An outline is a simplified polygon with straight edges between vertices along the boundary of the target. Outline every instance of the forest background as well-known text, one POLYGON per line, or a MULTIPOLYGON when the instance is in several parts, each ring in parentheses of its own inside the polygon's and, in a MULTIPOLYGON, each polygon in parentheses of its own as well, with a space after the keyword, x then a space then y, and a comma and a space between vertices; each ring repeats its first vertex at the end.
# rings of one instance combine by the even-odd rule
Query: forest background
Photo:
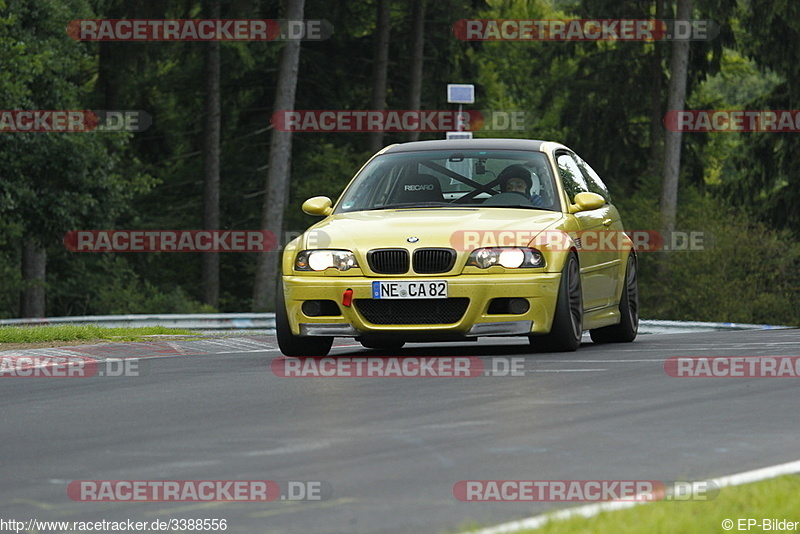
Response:
MULTIPOLYGON (((415 139, 442 139, 443 133, 293 133, 288 154, 280 154, 280 137, 269 121, 288 88, 294 90, 294 110, 452 109, 445 92, 447 83, 475 83, 477 101, 470 109, 525 113, 524 131, 480 132, 475 135, 555 140, 571 147, 598 171, 610 189, 629 230, 663 230, 665 179, 672 156, 663 122, 675 77, 673 55, 681 53, 677 41, 462 41, 452 33, 459 19, 676 19, 677 10, 689 10, 692 19, 714 19, 721 31, 714 39, 686 43, 685 109, 748 110, 794 110, 800 100, 800 3, 793 0, 304 0, 50 0, 0 0, 0 109, 74 109, 143 110, 154 119, 148 130, 136 133, 0 133, 0 317, 262 311, 274 309, 274 253, 74 253, 62 243, 67 231, 92 229, 167 230, 277 228, 281 245, 315 221, 299 209, 305 199, 318 195, 336 196, 378 146, 415 139), (77 19, 289 19, 299 13, 303 19, 326 19, 334 33, 325 41, 215 42, 76 42, 65 33, 68 22, 77 19), (298 69, 281 69, 281 59, 294 44, 299 50, 298 69)), ((800 133, 685 133, 679 138, 680 160, 674 229, 712 236, 704 250, 641 253, 641 315, 646 318, 800 325, 800 172, 800 133)))

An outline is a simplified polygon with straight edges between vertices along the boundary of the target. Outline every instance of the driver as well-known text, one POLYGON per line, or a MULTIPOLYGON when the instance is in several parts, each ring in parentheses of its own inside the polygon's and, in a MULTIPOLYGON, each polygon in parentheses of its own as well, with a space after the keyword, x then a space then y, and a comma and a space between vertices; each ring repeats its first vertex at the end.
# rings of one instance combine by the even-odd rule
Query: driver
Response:
POLYGON ((531 193, 531 190, 533 182, 530 171, 523 166, 518 164, 514 164, 504 169, 497 178, 500 180, 500 188, 503 193, 518 193, 530 200, 533 205, 538 207, 543 205, 543 200, 541 196, 535 193, 531 193))

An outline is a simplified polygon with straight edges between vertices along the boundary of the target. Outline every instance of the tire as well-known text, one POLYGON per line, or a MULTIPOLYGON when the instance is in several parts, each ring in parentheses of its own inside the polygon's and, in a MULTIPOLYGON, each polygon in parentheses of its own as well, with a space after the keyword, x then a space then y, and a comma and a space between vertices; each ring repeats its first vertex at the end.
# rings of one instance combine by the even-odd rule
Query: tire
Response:
POLYGON ((402 341, 380 340, 365 340, 359 339, 359 342, 366 348, 375 350, 386 351, 393 351, 400 350, 406 343, 402 341))
POLYGON ((631 342, 637 337, 639 321, 638 288, 638 268, 636 258, 632 254, 628 257, 625 275, 625 284, 621 295, 619 307, 621 319, 619 324, 591 330, 590 335, 594 343, 610 343, 631 342))
POLYGON ((579 264, 575 254, 571 253, 566 260, 562 273, 552 327, 550 333, 540 336, 529 336, 530 345, 536 350, 542 352, 569 352, 577 350, 581 342, 583 322, 583 303, 579 264))
POLYGON ((279 286, 276 302, 276 310, 275 314, 276 322, 276 331, 279 348, 285 356, 325 356, 329 353, 333 341, 333 337, 303 336, 297 336, 292 333, 288 319, 282 281, 279 286))

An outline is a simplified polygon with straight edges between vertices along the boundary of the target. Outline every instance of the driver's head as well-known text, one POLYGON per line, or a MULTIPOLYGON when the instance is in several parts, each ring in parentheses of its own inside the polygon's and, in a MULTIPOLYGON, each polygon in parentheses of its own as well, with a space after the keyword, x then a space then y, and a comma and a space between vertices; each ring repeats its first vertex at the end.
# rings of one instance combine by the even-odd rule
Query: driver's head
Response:
POLYGON ((521 165, 511 165, 502 171, 498 177, 500 181, 501 192, 517 192, 525 194, 529 194, 532 186, 532 180, 529 171, 521 165))

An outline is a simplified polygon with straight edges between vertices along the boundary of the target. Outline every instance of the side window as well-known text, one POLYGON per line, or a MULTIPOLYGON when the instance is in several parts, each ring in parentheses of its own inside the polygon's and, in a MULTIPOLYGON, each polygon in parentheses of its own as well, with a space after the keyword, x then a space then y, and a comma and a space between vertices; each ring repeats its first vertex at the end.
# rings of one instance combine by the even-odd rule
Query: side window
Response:
POLYGON ((566 153, 562 153, 557 156, 557 162, 561 179, 570 203, 573 203, 575 195, 582 192, 588 192, 589 190, 582 173, 575 160, 572 156, 566 153))
POLYGON ((606 186, 596 172, 583 160, 577 156, 578 164, 583 174, 588 187, 589 191, 599 194, 604 197, 607 202, 611 202, 611 196, 606 186))

